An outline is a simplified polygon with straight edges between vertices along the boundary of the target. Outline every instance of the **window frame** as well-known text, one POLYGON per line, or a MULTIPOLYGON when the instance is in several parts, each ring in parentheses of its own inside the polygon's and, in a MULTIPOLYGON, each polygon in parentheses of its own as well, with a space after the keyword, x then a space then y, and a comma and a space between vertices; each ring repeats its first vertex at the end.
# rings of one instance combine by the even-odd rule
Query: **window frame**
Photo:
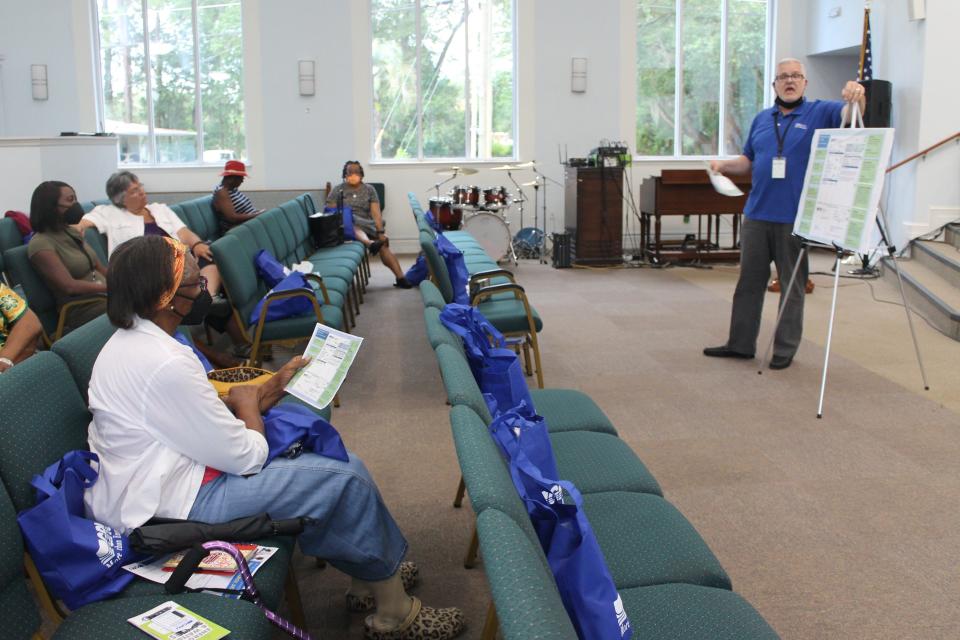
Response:
MULTIPOLYGON (((726 128, 728 49, 727 45, 729 6, 730 0, 721 0, 721 24, 718 127, 718 154, 682 154, 682 134, 684 64, 682 40, 683 30, 683 10, 684 0, 673 0, 675 13, 674 44, 675 79, 674 90, 673 155, 641 155, 635 151, 632 157, 634 162, 694 161, 709 160, 740 155, 742 150, 733 151, 725 149, 726 128)), ((776 37, 777 0, 767 0, 764 34, 765 41, 763 95, 763 105, 769 104, 772 99, 771 79, 773 73, 776 37)), ((634 85, 632 100, 631 126, 633 146, 636 150, 637 134, 637 108, 638 88, 634 85)), ((637 58, 637 37, 636 14, 634 12, 633 39, 634 62, 633 74, 636 78, 637 58)), ((637 6, 637 0, 632 3, 637 6)))
MULTIPOLYGON (((366 51, 369 56, 368 75, 370 125, 369 130, 369 163, 373 165, 390 166, 400 166, 413 165, 420 166, 460 164, 490 164, 515 162, 520 158, 519 105, 518 75, 519 71, 518 38, 518 0, 510 0, 513 19, 511 36, 512 58, 511 82, 513 95, 512 106, 513 151, 511 155, 470 158, 466 156, 423 157, 423 102, 421 70, 421 56, 423 35, 422 0, 414 0, 416 13, 415 26, 416 40, 418 44, 415 59, 415 80, 417 92, 417 156, 405 158, 380 158, 376 156, 375 143, 377 136, 374 114, 376 95, 373 70, 373 46, 375 35, 373 27, 371 3, 377 0, 368 0, 367 8, 369 41, 366 51)), ((464 87, 465 115, 464 127, 465 149, 470 150, 472 94, 470 90, 469 54, 465 58, 464 87)), ((468 12, 464 26, 468 28, 472 11, 468 12)))
MULTIPOLYGON (((199 168, 222 167, 223 161, 209 162, 203 161, 204 145, 204 138, 201 81, 200 36, 198 11, 199 7, 199 0, 191 0, 192 42, 194 49, 193 64, 194 86, 194 118, 196 129, 196 140, 195 144, 198 161, 193 162, 162 162, 158 160, 158 151, 155 120, 153 85, 153 72, 150 55, 148 0, 140 0, 143 27, 144 67, 146 87, 147 129, 147 142, 149 161, 143 162, 124 162, 118 158, 118 167, 127 168, 199 168)), ((103 63, 98 0, 89 0, 91 20, 93 58, 95 66, 94 80, 96 93, 95 111, 99 131, 106 131, 106 111, 103 84, 103 63)), ((243 128, 245 156, 249 158, 248 139, 246 121, 246 105, 244 104, 243 128)), ((239 3, 241 14, 241 42, 243 37, 243 5, 242 0, 239 3)), ((244 160, 248 167, 252 166, 249 161, 244 160)))

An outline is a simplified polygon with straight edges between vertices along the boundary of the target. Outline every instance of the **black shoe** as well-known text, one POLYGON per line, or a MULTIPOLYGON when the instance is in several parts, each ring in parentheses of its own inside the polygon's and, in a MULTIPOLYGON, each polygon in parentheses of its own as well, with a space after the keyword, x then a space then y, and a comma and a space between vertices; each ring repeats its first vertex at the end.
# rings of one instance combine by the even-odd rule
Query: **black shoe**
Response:
POLYGON ((395 287, 403 289, 410 289, 414 286, 404 277, 402 277, 397 279, 394 285, 395 287))
POLYGON ((782 356, 774 355, 771 360, 769 364, 769 368, 773 370, 779 370, 784 369, 790 366, 792 362, 793 356, 782 356))
POLYGON ((384 243, 383 241, 379 240, 375 240, 370 244, 368 248, 371 255, 377 255, 384 243))
POLYGON ((747 354, 734 351, 725 346, 713 347, 704 348, 703 353, 706 356, 713 357, 726 358, 749 359, 754 358, 754 354, 747 354))

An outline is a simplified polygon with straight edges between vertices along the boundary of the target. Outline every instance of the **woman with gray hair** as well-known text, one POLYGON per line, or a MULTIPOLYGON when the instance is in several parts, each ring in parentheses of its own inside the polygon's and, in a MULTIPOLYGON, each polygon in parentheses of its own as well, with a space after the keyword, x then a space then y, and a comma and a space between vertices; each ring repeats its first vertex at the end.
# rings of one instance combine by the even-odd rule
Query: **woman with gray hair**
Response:
POLYGON ((81 233, 88 227, 94 226, 108 238, 108 256, 112 254, 115 248, 131 238, 149 235, 174 238, 186 245, 200 264, 202 275, 207 279, 208 289, 213 296, 220 291, 221 278, 209 246, 183 223, 170 207, 161 203, 148 203, 147 195, 142 184, 134 173, 122 169, 111 175, 106 184, 106 194, 112 204, 98 206, 83 216, 79 226, 81 233))

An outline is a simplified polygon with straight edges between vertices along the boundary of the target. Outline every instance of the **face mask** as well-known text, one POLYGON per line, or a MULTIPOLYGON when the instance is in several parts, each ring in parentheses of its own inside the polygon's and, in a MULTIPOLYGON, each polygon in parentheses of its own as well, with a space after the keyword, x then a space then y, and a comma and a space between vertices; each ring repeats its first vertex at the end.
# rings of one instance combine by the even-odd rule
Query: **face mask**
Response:
POLYGON ((346 181, 349 185, 354 186, 358 185, 361 180, 361 176, 355 174, 351 174, 346 177, 346 181))
POLYGON ((177 293, 176 296, 187 298, 193 301, 190 311, 186 315, 182 315, 174 309, 173 312, 177 315, 181 317, 181 324, 186 325, 198 325, 202 323, 208 314, 213 302, 211 295, 208 291, 203 290, 197 297, 193 298, 177 293))
POLYGON ((799 107, 803 103, 804 99, 802 96, 796 100, 791 102, 787 102, 782 100, 778 95, 775 100, 776 104, 784 108, 789 109, 793 109, 799 107))
POLYGON ((74 225, 79 223, 84 215, 83 208, 79 202, 75 202, 64 212, 64 221, 69 225, 74 225))

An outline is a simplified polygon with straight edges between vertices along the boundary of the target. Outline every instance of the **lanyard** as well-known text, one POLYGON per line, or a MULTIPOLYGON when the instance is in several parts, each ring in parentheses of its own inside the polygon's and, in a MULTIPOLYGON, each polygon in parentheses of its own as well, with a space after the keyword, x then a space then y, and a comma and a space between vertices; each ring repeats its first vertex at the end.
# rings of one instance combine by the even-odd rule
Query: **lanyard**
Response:
POLYGON ((778 147, 777 152, 777 157, 783 157, 783 152, 785 141, 790 129, 788 124, 787 129, 782 135, 780 128, 780 114, 779 109, 774 111, 773 115, 775 122, 775 133, 777 140, 778 147))

